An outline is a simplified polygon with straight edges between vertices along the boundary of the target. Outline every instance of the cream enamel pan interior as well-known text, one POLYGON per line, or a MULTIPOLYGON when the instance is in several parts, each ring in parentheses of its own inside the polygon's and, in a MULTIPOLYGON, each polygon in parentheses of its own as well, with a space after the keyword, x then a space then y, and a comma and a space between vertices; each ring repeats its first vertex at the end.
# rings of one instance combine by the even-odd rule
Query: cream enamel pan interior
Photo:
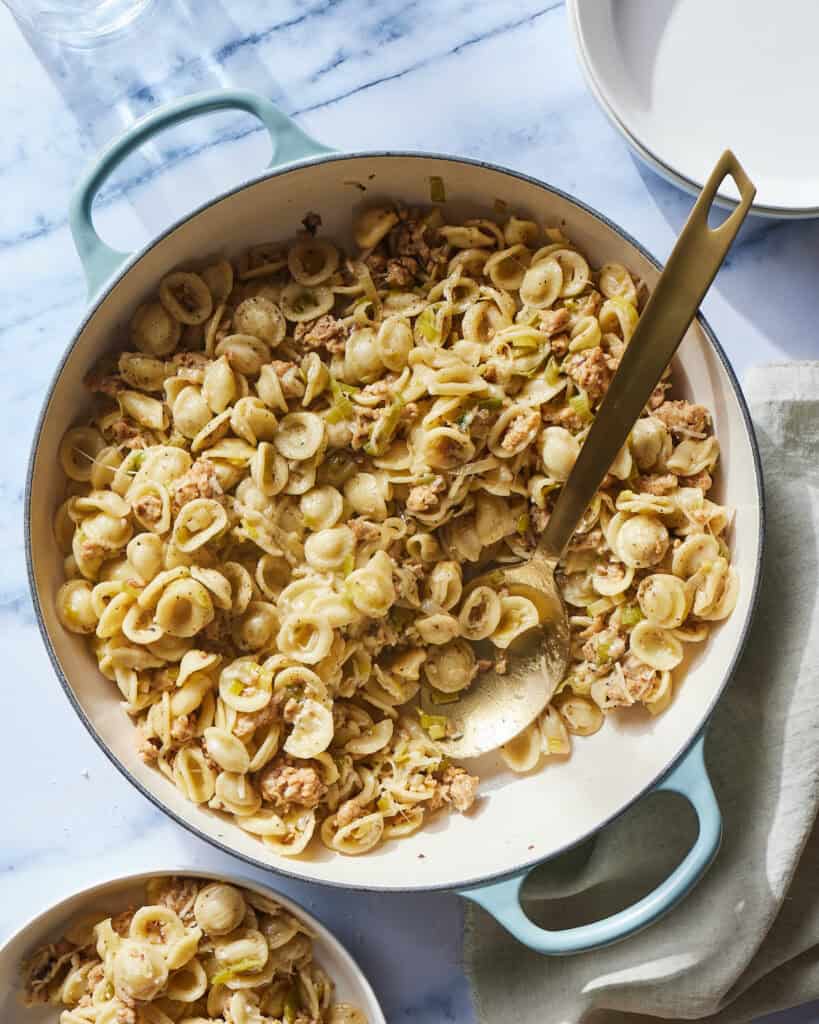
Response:
POLYGON ((288 898, 250 879, 235 875, 214 876, 201 871, 180 868, 173 871, 157 871, 111 879, 70 895, 28 921, 0 949, 0 1019, 5 1024, 55 1024, 59 1010, 53 1006, 26 1008, 21 1001, 21 964, 44 944, 58 941, 73 922, 87 914, 100 912, 114 914, 144 900, 144 887, 149 878, 167 875, 183 875, 229 882, 275 900, 311 927, 315 960, 336 983, 336 1000, 349 1002, 365 1012, 369 1024, 387 1024, 372 989, 358 966, 337 939, 317 920, 288 898))
POLYGON ((743 642, 753 607, 762 549, 762 496, 758 460, 747 412, 729 365, 703 321, 691 325, 676 360, 677 394, 694 398, 712 410, 723 454, 715 494, 737 510, 731 541, 742 589, 735 612, 689 662, 671 708, 656 720, 642 714, 610 715, 602 731, 590 739, 577 738, 571 758, 525 777, 511 775, 490 758, 477 765, 483 778, 482 799, 470 816, 444 815, 412 837, 387 844, 360 858, 342 857, 319 848, 309 857, 282 859, 229 822, 186 801, 170 782, 138 759, 134 727, 120 707, 114 685, 102 677, 83 639, 66 633, 57 622, 53 598, 61 581, 61 557, 52 534, 52 515, 62 497, 63 482, 55 453, 64 430, 82 415, 88 400, 82 379, 104 351, 117 347, 133 310, 171 269, 220 250, 230 254, 251 244, 294 235, 308 210, 322 215, 322 233, 345 240, 353 209, 386 196, 411 204, 429 204, 430 176, 442 177, 452 216, 491 215, 497 199, 519 215, 562 227, 596 265, 616 259, 653 285, 659 270, 645 252, 605 220, 573 200, 533 180, 494 167, 458 159, 417 154, 368 154, 324 157, 267 174, 200 209, 130 261, 96 299, 57 375, 44 412, 31 466, 27 507, 27 540, 32 584, 43 630, 55 667, 75 708, 110 758, 148 797, 197 834, 254 863, 305 879, 349 887, 396 890, 462 887, 506 875, 554 855, 599 829, 659 780, 692 744, 728 679, 743 642))

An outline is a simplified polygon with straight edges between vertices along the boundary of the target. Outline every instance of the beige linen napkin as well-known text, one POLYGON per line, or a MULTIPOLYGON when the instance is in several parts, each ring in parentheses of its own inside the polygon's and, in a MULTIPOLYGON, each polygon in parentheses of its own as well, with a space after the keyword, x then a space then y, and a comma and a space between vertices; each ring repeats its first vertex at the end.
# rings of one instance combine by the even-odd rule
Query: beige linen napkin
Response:
MULTIPOLYGON (((814 827, 819 796, 819 615, 817 608, 817 530, 819 526, 819 362, 756 367, 748 375, 745 388, 760 443, 767 496, 768 533, 760 604, 744 658, 713 717, 706 740, 706 758, 724 820, 723 846, 713 867, 692 893, 660 922, 619 945, 561 959, 539 957, 517 943, 481 909, 468 904, 465 956, 481 1024, 615 1024, 636 1024, 639 1019, 703 1019, 728 1024, 819 998, 819 827, 814 827)), ((531 883, 530 916, 553 928, 600 918, 640 897, 669 872, 693 837, 694 827, 673 798, 656 796, 645 800, 591 843, 538 870, 531 883)))

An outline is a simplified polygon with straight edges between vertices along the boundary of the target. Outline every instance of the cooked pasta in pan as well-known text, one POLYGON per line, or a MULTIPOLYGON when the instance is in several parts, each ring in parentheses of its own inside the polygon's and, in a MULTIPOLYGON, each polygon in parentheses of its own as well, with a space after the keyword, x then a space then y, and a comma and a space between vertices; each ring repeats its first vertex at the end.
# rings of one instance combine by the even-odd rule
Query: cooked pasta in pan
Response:
MULTIPOLYGON (((478 779, 440 755, 447 719, 415 709, 420 688, 429 688, 433 703, 454 702, 482 671, 505 672, 510 644, 538 620, 533 603, 476 580, 492 563, 524 559, 542 532, 639 318, 646 288, 618 263, 595 268, 561 231, 518 218, 447 223, 440 207, 422 212, 385 205, 362 213, 353 226, 355 254, 310 234, 168 274, 130 320, 130 346, 89 375, 97 403, 88 421, 67 431, 58 454, 70 487, 54 523, 65 554, 66 581, 56 598, 64 627, 88 637, 102 672, 115 683, 138 731, 142 755, 193 801, 225 815, 281 855, 301 855, 315 837, 342 854, 361 854, 387 839, 409 835, 444 806, 466 812, 475 800, 478 779)), ((612 708, 639 705, 655 715, 669 705, 688 645, 700 643, 735 604, 739 584, 725 539, 733 512, 708 498, 720 449, 706 408, 675 397, 668 370, 588 510, 559 568, 558 581, 571 612, 572 664, 547 712, 502 752, 509 768, 529 772, 545 757, 569 754, 572 736, 593 734, 612 708)))
POLYGON ((225 1021, 235 1024, 368 1024, 360 1009, 334 998, 334 982, 314 960, 310 928, 274 900, 224 882, 185 877, 156 877, 147 881, 144 905, 125 908, 114 916, 94 912, 73 923, 61 940, 36 950, 24 966, 24 996, 26 1005, 64 1007, 58 1016, 61 1024, 215 1024, 225 1021))

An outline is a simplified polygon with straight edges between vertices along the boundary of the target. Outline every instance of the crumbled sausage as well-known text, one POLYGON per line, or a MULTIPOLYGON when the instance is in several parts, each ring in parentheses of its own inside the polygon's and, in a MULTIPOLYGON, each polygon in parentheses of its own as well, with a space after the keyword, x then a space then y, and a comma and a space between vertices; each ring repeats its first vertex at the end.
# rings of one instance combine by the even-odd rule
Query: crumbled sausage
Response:
POLYGON ((237 714, 236 720, 233 731, 238 738, 244 739, 251 735, 258 729, 275 721, 279 714, 278 702, 271 700, 267 705, 258 711, 252 712, 241 712, 237 714))
POLYGON ((673 474, 668 473, 664 474, 650 474, 638 478, 637 483, 637 491, 658 496, 668 495, 677 489, 678 485, 677 477, 673 474))
POLYGON ((374 249, 363 257, 363 261, 373 278, 380 278, 385 274, 388 260, 387 256, 383 252, 378 249, 374 249))
MULTIPOLYGON (((96 987, 105 977, 105 969, 103 963, 98 963, 93 966, 86 977, 86 987, 88 992, 92 994, 96 987)), ((122 934, 127 934, 127 930, 122 934)), ((113 920, 112 925, 113 928, 113 920)))
POLYGON ((627 707, 632 705, 648 693, 656 678, 655 670, 641 662, 634 656, 629 654, 605 677, 592 684, 592 696, 601 708, 627 707))
POLYGON ((599 668, 611 664, 619 659, 625 652, 625 641, 613 626, 598 633, 584 644, 582 650, 584 658, 594 666, 599 668))
POLYGON ((305 387, 302 373, 299 366, 294 362, 289 362, 281 360, 272 360, 271 365, 278 376, 283 396, 287 398, 300 398, 304 395, 305 387))
POLYGON ((561 426, 573 433, 577 433, 586 427, 586 421, 569 405, 556 406, 548 404, 542 407, 542 419, 545 424, 561 426))
POLYGON ((139 498, 134 504, 133 509, 136 516, 146 525, 156 526, 162 517, 163 505, 162 500, 157 495, 148 493, 139 498))
POLYGON ((565 333, 556 334, 551 337, 551 354, 557 358, 561 358, 567 354, 570 339, 569 335, 565 333))
POLYGON ((188 369, 199 368, 204 371, 207 368, 211 361, 207 356, 200 352, 182 351, 174 354, 171 361, 178 369, 184 368, 188 369))
POLYGON ((91 539, 86 538, 81 541, 80 547, 81 553, 83 558, 91 561, 99 558, 103 558, 105 554, 105 548, 99 543, 91 539))
POLYGON ((192 739, 195 733, 195 721, 190 715, 184 714, 175 718, 171 727, 170 733, 172 740, 180 744, 185 743, 192 739))
POLYGON ((411 512, 425 512, 435 508, 438 504, 440 493, 446 489, 446 480, 441 476, 436 476, 430 484, 418 485, 411 489, 408 496, 406 506, 407 510, 411 512))
POLYGON ((223 492, 216 473, 216 468, 212 462, 205 458, 199 458, 187 472, 175 482, 172 496, 174 514, 178 513, 182 506, 198 498, 221 499, 223 492))
POLYGON ((479 780, 477 776, 470 775, 462 768, 449 765, 444 771, 439 784, 429 804, 431 812, 446 804, 451 805, 458 811, 463 813, 469 810, 475 801, 479 780))
POLYGON ((536 410, 531 410, 515 417, 506 429, 501 445, 502 450, 514 452, 522 443, 526 441, 536 428, 539 417, 536 410))
POLYGON ((322 347, 332 354, 343 354, 348 336, 348 330, 343 322, 328 313, 314 320, 297 324, 294 333, 295 340, 301 343, 304 349, 311 350, 322 347))
POLYGON ((342 828, 363 816, 365 812, 363 808, 357 799, 353 798, 348 800, 341 804, 335 816, 335 823, 338 828, 342 828))
POLYGON ((543 310, 540 314, 540 330, 550 336, 563 330, 567 325, 569 321, 570 315, 568 310, 564 308, 549 310, 543 310))
POLYGON ((695 404, 684 400, 664 401, 652 414, 667 426, 672 432, 701 437, 705 435, 710 425, 710 414, 704 406, 695 404))
POLYGON ((384 401, 392 398, 395 375, 391 374, 386 377, 367 385, 361 389, 361 397, 378 399, 384 401))
POLYGON ((445 244, 435 244, 438 240, 435 232, 424 220, 418 211, 401 210, 399 214, 399 223, 389 231, 388 242, 390 252, 396 257, 413 257, 428 276, 431 276, 446 263, 448 248, 445 244))
POLYGON ((710 473, 706 470, 702 471, 694 475, 681 478, 680 482, 682 486, 700 488, 705 494, 709 491, 713 484, 713 480, 710 473))
POLYGON ((174 876, 166 880, 156 900, 158 904, 166 907, 174 912, 186 923, 192 919, 195 900, 201 886, 193 879, 174 876))
POLYGON ((601 293, 596 290, 592 290, 586 295, 575 300, 574 312, 576 317, 592 316, 596 317, 602 305, 603 299, 601 293))
POLYGON ((445 773, 445 784, 449 786, 449 798, 455 809, 463 813, 470 809, 475 800, 479 781, 479 777, 468 774, 464 769, 449 767, 445 773))
POLYGON ((310 767, 298 767, 279 761, 268 766, 260 773, 259 782, 262 795, 279 809, 286 810, 292 803, 309 808, 316 807, 327 792, 327 788, 316 770, 310 767))
POLYGON ((93 392, 105 394, 115 399, 121 391, 125 390, 127 386, 124 380, 120 376, 102 375, 93 371, 86 376, 84 381, 85 385, 93 392))
POLYGON ((578 385, 586 391, 591 401, 596 402, 602 398, 608 387, 612 376, 612 372, 608 365, 605 352, 598 346, 591 349, 576 353, 569 358, 566 368, 569 375, 578 385))
POLYGON ((137 734, 138 740, 138 752, 140 757, 145 763, 150 764, 155 763, 159 756, 161 745, 161 741, 156 737, 146 737, 139 730, 137 734))
POLYGON ((354 517, 346 523, 352 532, 357 543, 366 543, 370 541, 381 539, 381 527, 377 524, 361 517, 354 517))
POLYGON ((412 256, 400 256, 388 260, 384 280, 385 285, 389 288, 408 288, 412 286, 419 271, 418 260, 412 256))
POLYGON ((196 383, 201 383, 204 379, 205 370, 211 361, 201 352, 182 351, 175 354, 171 360, 176 370, 176 375, 181 378, 196 383))
POLYGON ((149 446, 150 442, 142 432, 134 425, 123 419, 118 419, 111 424, 109 428, 112 437, 115 442, 131 449, 143 449, 149 446))
POLYGON ((607 676, 598 682, 592 692, 597 703, 604 709, 630 706, 635 702, 627 687, 625 677, 614 668, 607 676))
POLYGON ((638 700, 649 691, 656 678, 656 671, 633 655, 628 655, 621 663, 628 693, 633 702, 638 700))

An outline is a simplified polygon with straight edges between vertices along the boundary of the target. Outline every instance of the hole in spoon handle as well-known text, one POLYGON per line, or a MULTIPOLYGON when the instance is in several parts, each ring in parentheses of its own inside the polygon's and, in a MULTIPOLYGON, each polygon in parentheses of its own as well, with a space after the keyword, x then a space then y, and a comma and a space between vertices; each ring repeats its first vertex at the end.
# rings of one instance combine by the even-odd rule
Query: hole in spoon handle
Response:
POLYGON ((689 223, 696 218, 706 225, 710 211, 718 191, 726 177, 730 177, 734 182, 740 195, 740 200, 735 209, 716 227, 707 229, 711 235, 717 236, 716 251, 722 253, 720 260, 727 251, 748 211, 756 194, 756 189, 734 154, 731 150, 725 150, 705 184, 689 219, 689 223))

